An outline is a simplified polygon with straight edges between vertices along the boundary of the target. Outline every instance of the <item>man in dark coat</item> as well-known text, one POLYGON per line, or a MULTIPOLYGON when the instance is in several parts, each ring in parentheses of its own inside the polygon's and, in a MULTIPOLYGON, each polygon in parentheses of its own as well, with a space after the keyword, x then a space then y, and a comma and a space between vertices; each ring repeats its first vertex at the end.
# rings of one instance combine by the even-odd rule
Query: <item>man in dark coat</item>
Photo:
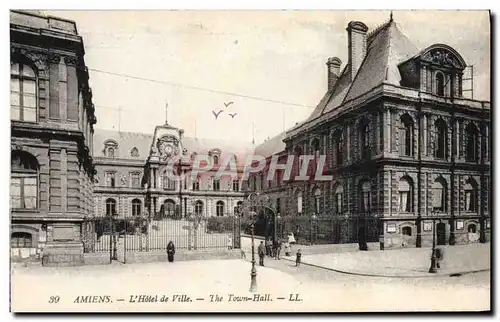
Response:
POLYGON ((173 262, 174 260, 175 251, 175 247, 172 241, 170 241, 167 246, 167 250, 168 260, 169 262, 173 262))
POLYGON ((262 242, 261 240, 259 247, 258 245, 259 264, 260 266, 264 266, 264 258, 266 254, 266 251, 263 240, 262 242))

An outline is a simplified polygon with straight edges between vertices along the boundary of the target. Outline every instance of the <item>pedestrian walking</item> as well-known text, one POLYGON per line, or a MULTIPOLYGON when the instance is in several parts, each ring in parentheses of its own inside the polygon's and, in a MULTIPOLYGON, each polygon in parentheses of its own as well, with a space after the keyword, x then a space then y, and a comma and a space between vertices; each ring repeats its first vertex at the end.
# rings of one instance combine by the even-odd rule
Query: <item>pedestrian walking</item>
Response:
POLYGON ((264 266, 264 257, 266 253, 264 252, 266 252, 265 248, 264 243, 265 242, 261 241, 259 246, 258 246, 259 264, 260 266, 264 266))
POLYGON ((173 262, 174 260, 175 250, 175 246, 173 242, 171 241, 170 240, 167 246, 167 250, 168 260, 169 262, 173 262))
POLYGON ((295 239, 294 237, 296 243, 298 244, 299 242, 300 233, 300 229, 298 225, 296 227, 295 237, 294 235, 295 239))
POLYGON ((281 259, 280 258, 281 246, 281 242, 279 239, 275 241, 274 250, 274 258, 277 260, 281 259))
POLYGON ((291 249, 290 244, 287 240, 286 242, 285 240, 284 247, 285 256, 291 256, 291 249))
POLYGON ((272 242, 269 238, 267 239, 266 240, 265 247, 266 251, 266 255, 268 256, 272 256, 272 242))
POLYGON ((443 260, 444 256, 444 251, 441 247, 437 247, 435 251, 436 251, 436 267, 439 268, 440 268, 440 262, 443 260))
POLYGON ((301 262, 301 258, 302 254, 301 253, 301 249, 298 249, 296 255, 296 267, 299 267, 301 262))

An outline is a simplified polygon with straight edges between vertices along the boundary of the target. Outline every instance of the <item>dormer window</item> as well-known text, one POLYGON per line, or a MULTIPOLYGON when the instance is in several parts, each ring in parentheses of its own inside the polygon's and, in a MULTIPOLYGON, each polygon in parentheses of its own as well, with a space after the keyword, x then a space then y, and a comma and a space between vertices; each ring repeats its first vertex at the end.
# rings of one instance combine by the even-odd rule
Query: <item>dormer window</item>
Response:
POLYGON ((218 155, 214 155, 213 157, 213 161, 214 165, 218 165, 219 163, 219 157, 218 155))
POLYGON ((130 153, 132 157, 139 157, 139 152, 137 148, 135 146, 133 149, 132 147, 131 153, 130 153))
POLYGON ((211 157, 212 164, 215 165, 220 165, 220 161, 221 151, 218 149, 214 149, 209 152, 209 156, 211 157))
POLYGON ((115 158, 117 155, 117 151, 118 145, 115 141, 111 140, 107 140, 104 144, 105 146, 103 152, 105 156, 111 158, 115 158))

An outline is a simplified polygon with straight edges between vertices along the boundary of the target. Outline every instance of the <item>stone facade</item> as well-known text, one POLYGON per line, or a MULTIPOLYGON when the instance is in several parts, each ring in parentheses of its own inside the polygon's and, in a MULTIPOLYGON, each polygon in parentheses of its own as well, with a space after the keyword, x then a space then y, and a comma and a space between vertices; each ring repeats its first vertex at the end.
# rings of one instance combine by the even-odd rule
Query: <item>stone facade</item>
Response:
POLYGON ((93 200, 92 195, 94 170, 91 151, 92 147, 93 126, 96 122, 91 90, 88 84, 88 73, 85 65, 82 38, 77 34, 75 22, 18 11, 10 11, 11 51, 11 158, 12 162, 11 177, 11 254, 13 260, 41 258, 46 265, 73 265, 83 263, 83 252, 80 233, 82 219, 93 211, 93 200))
MULTIPOLYGON (((379 241, 381 248, 430 246, 435 232, 438 244, 458 244, 490 240, 491 158, 490 103, 465 98, 462 93, 462 76, 466 65, 462 57, 451 47, 444 45, 433 45, 421 51, 416 50, 391 20, 366 36, 358 34, 366 31, 364 27, 353 31, 352 26, 365 26, 357 22, 348 24, 349 46, 349 64, 338 77, 329 78, 328 91, 310 118, 286 132, 282 149, 274 154, 303 155, 326 155, 326 163, 322 173, 333 176, 327 181, 308 180, 304 181, 295 179, 299 171, 296 163, 291 180, 282 182, 278 195, 275 189, 259 183, 260 176, 250 180, 250 187, 270 196, 273 200, 280 198, 287 216, 332 218, 328 222, 350 222, 367 227, 363 232, 339 231, 335 234, 346 236, 353 233, 359 241, 363 236, 369 242, 379 241), (348 66, 361 59, 365 61, 359 66, 348 66), (392 40, 392 51, 384 52, 392 40), (397 51, 400 56, 390 56, 397 51), (252 180, 258 183, 252 187, 252 180)), ((316 167, 313 159, 308 173, 312 178, 316 167)), ((330 242, 342 242, 343 238, 333 236, 330 242)))

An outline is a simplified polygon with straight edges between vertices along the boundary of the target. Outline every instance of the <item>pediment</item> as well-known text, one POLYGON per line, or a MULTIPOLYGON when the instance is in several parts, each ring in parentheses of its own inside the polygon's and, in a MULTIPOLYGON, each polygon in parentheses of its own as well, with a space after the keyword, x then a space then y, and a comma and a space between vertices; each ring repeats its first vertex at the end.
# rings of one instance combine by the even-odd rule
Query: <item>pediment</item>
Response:
POLYGON ((421 60, 434 64, 446 67, 456 68, 464 70, 466 66, 466 63, 457 51, 447 45, 437 44, 429 47, 425 50, 421 56, 421 60))

